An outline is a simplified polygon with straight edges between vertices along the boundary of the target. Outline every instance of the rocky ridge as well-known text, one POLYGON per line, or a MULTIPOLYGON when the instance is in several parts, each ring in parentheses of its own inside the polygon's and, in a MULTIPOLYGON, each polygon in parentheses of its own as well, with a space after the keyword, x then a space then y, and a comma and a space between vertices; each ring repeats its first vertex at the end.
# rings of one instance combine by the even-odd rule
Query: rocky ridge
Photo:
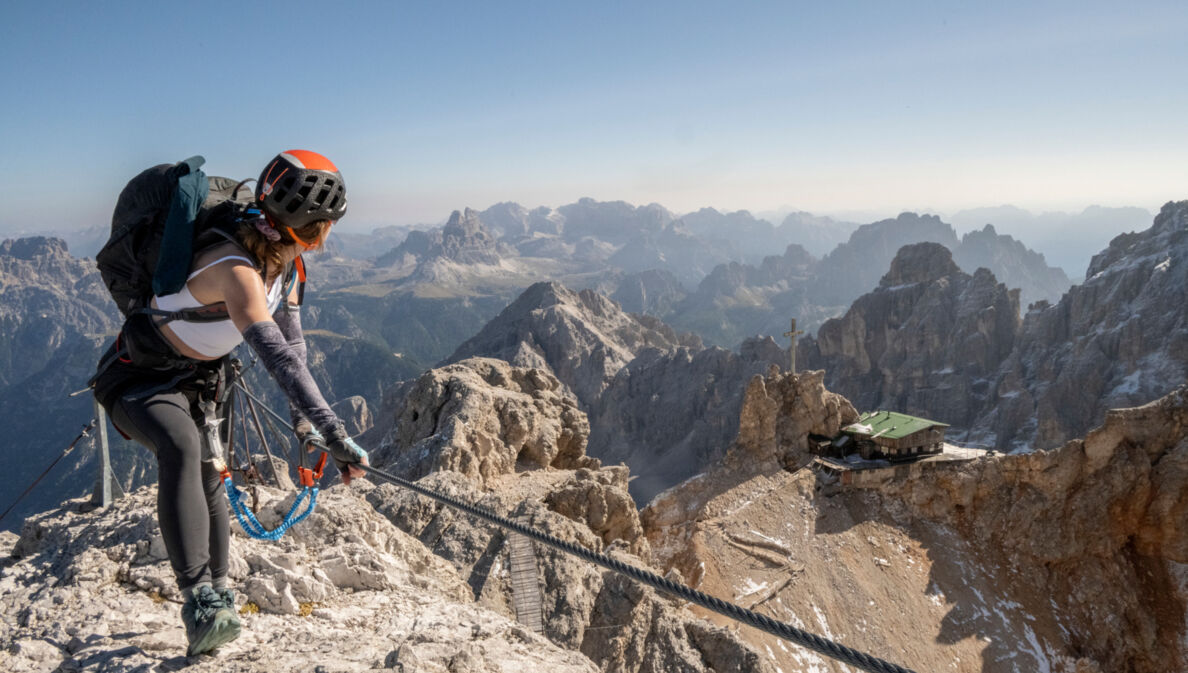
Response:
POLYGON ((981 268, 987 269, 1013 289, 1020 289, 1020 300, 1022 307, 1041 300, 1056 301, 1073 285, 1062 268, 1048 266, 1043 255, 1028 248, 1020 241, 1009 236, 999 235, 992 225, 987 224, 983 229, 966 233, 953 251, 954 262, 962 269, 972 273, 981 268))
MULTIPOLYGON (((633 502, 627 493, 628 469, 604 466, 584 453, 586 420, 557 379, 538 369, 515 367, 494 359, 472 358, 424 374, 393 412, 394 423, 381 440, 375 459, 411 477, 425 474, 420 483, 499 512, 509 512, 548 534, 619 557, 632 565, 647 566, 652 556, 633 502)), ((544 602, 545 636, 564 647, 581 651, 605 670, 749 670, 758 657, 725 632, 708 630, 672 601, 540 545, 536 548, 544 602)), ((510 614, 512 595, 505 554, 506 533, 385 484, 367 494, 370 502, 396 525, 425 543, 434 553, 450 562, 467 581, 477 602, 510 614)))
POLYGON ((462 344, 446 361, 454 362, 476 355, 501 359, 516 365, 540 368, 553 373, 574 392, 582 405, 592 405, 620 369, 633 359, 638 350, 649 347, 670 350, 683 346, 699 348, 701 343, 692 335, 681 335, 653 318, 626 314, 613 302, 601 294, 588 290, 574 292, 556 282, 533 284, 473 337, 462 344))
MULTIPOLYGON (((1182 523, 1188 504, 1188 387, 1144 407, 1110 412, 1102 427, 1058 449, 1022 455, 991 455, 967 462, 917 465, 884 471, 883 480, 868 488, 845 487, 804 467, 809 433, 829 434, 856 413, 846 400, 823 391, 821 372, 774 374, 751 382, 738 438, 723 460, 705 473, 657 497, 640 515, 658 564, 681 573, 693 586, 794 624, 805 625, 849 645, 918 670, 948 670, 987 673, 1028 670, 1080 673, 1181 670, 1188 661, 1188 541, 1182 523)), ((744 628, 740 634, 784 671, 842 671, 840 665, 788 647, 765 634, 744 628)))
POLYGON ((1188 201, 1166 203, 1148 230, 1116 236, 1105 250, 1093 257, 1085 282, 1071 289, 1058 303, 1034 306, 1024 317, 1016 347, 1001 372, 997 393, 1001 401, 990 425, 1001 446, 1016 446, 1030 442, 1039 447, 1054 447, 1085 433, 1108 409, 1142 404, 1166 394, 1188 379, 1188 292, 1188 201))
POLYGON ((983 269, 970 276, 958 271, 939 246, 916 245, 904 248, 877 290, 858 299, 844 317, 826 322, 815 337, 800 341, 797 358, 804 367, 825 367, 830 386, 849 397, 864 410, 895 409, 953 424, 952 437, 1004 450, 1056 447, 1088 431, 1109 409, 1142 404, 1168 393, 1188 377, 1188 319, 1181 307, 1188 304, 1188 202, 1167 203, 1149 230, 1116 237, 1107 249, 1094 257, 1088 280, 1070 289, 1055 305, 1043 300, 1031 305, 1020 321, 1015 316, 1019 300, 983 269))
POLYGON ((657 315, 681 329, 694 331, 713 344, 733 346, 753 334, 783 334, 790 317, 797 317, 799 329, 813 332, 828 319, 842 315, 852 302, 873 287, 902 247, 922 242, 935 242, 952 251, 952 259, 965 271, 972 274, 985 267, 1010 288, 1020 288, 1023 302, 1058 299, 1071 285, 1062 270, 1047 266, 1044 258, 1009 236, 1000 235, 990 226, 959 239, 953 229, 935 216, 904 213, 896 218, 859 226, 848 239, 819 261, 799 245, 789 245, 783 256, 767 256, 759 266, 734 262, 717 267, 684 299, 667 313, 657 315))
POLYGON ((931 418, 953 425, 955 438, 960 430, 977 425, 998 401, 992 381, 1011 352, 1019 326, 1019 290, 1009 290, 983 267, 971 276, 958 269, 948 249, 937 243, 921 243, 902 247, 876 290, 857 299, 843 317, 826 321, 816 336, 803 339, 798 346, 798 367, 826 370, 826 383, 864 410, 889 409, 931 418))
POLYGON ((588 290, 575 293, 556 283, 534 285, 449 359, 455 361, 476 356, 502 359, 518 366, 534 367, 554 374, 577 399, 579 407, 589 415, 589 453, 609 463, 625 462, 637 478, 631 485, 631 494, 642 503, 716 459, 737 431, 738 413, 746 380, 788 357, 770 338, 749 340, 737 354, 720 348, 703 348, 696 338, 679 334, 653 317, 624 313, 612 300, 588 290))
POLYGON ((1097 206, 1089 206, 1079 213, 1057 212, 1032 213, 1013 206, 1001 206, 960 211, 947 218, 961 230, 974 230, 991 223, 996 230, 1015 237, 1025 239, 1031 248, 1044 254, 1048 262, 1062 269, 1078 282, 1086 277, 1084 272, 1091 258, 1121 232, 1139 231, 1148 227, 1153 214, 1144 208, 1128 207, 1117 208, 1097 206), (1073 231, 1077 232, 1075 236, 1068 235, 1073 231))
MULTIPOLYGON (((374 511, 360 496, 372 487, 361 485, 353 488, 335 487, 321 494, 316 512, 276 543, 253 541, 234 528, 230 576, 236 587, 244 635, 212 656, 185 658, 178 596, 155 519, 156 487, 145 487, 105 511, 80 512, 78 500, 31 519, 0 571, 0 640, 5 646, 5 669, 14 673, 49 671, 172 670, 256 672, 318 668, 328 671, 403 670, 445 671, 553 668, 566 671, 597 671, 590 659, 561 649, 506 617, 474 603, 465 580, 449 565, 374 511)), ((259 518, 268 526, 276 526, 290 501, 279 492, 261 488, 264 502, 259 518)))

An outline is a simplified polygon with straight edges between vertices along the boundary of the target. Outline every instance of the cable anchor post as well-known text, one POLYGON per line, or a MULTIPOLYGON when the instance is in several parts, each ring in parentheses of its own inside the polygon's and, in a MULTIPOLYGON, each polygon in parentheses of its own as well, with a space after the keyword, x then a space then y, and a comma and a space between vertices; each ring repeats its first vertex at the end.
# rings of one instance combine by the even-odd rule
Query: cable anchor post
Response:
POLYGON ((98 467, 94 489, 91 500, 92 504, 100 508, 107 508, 117 499, 125 495, 124 491, 114 474, 111 465, 107 428, 106 411, 96 398, 94 406, 96 434, 92 437, 92 443, 96 450, 98 467))

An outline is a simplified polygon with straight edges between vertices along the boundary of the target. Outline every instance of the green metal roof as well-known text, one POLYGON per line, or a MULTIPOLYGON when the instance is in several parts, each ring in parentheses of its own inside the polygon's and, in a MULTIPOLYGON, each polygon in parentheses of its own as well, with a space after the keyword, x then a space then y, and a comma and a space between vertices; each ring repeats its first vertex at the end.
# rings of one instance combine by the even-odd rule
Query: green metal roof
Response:
POLYGON ((843 432, 873 437, 884 437, 890 439, 900 439, 931 427, 949 427, 947 424, 890 411, 876 411, 863 414, 857 422, 843 428, 843 432))

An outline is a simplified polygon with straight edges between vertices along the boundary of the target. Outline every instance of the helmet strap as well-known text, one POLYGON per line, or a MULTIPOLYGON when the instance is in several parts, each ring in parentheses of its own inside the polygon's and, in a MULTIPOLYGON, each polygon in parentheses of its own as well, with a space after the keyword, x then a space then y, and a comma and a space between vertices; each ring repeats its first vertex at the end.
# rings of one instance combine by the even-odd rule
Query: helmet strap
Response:
POLYGON ((285 229, 291 238, 306 251, 312 250, 318 247, 321 243, 320 239, 315 239, 315 241, 311 243, 304 240, 297 235, 291 227, 285 225, 285 229))

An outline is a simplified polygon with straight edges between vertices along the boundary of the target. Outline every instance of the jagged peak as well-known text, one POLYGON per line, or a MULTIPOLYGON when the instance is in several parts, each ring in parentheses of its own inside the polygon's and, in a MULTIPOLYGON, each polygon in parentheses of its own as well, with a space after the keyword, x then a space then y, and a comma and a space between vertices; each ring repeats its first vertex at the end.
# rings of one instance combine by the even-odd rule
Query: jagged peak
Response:
POLYGON ((1155 217, 1152 229, 1158 232, 1181 230, 1188 230, 1188 200, 1183 201, 1170 201, 1162 207, 1159 214, 1155 217))
POLYGON ((942 244, 930 242, 925 242, 902 246, 892 261, 890 271, 880 280, 880 287, 891 287, 914 283, 932 281, 943 277, 962 273, 953 260, 951 251, 942 244))
POLYGON ((559 282, 555 281, 543 281, 535 283, 524 290, 518 298, 509 306, 509 310, 522 311, 549 307, 561 304, 576 304, 580 303, 578 295, 559 282))
POLYGON ((14 239, 7 239, 0 243, 0 255, 26 260, 32 260, 39 257, 52 256, 69 256, 68 247, 66 241, 58 237, 33 236, 14 239))

